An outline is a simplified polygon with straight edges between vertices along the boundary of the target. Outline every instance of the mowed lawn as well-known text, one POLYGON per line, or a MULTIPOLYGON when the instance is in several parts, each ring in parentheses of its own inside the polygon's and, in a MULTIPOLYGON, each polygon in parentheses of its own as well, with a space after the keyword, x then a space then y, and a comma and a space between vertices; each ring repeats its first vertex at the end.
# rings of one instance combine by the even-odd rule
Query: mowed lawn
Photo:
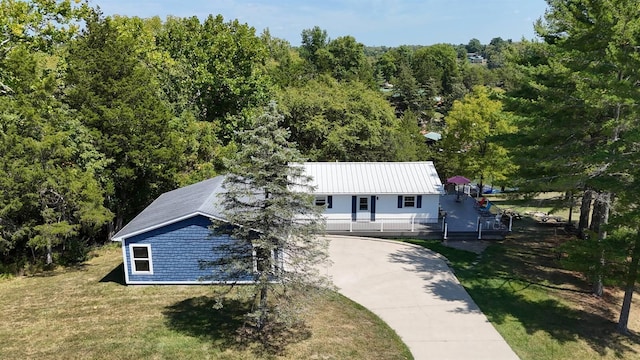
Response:
POLYGON ((121 251, 119 247, 109 246, 94 252, 93 256, 85 265, 72 269, 62 269, 36 276, 0 279, 0 359, 243 359, 411 359, 409 351, 394 332, 372 313, 336 293, 330 292, 316 303, 305 328, 294 329, 281 339, 275 339, 276 348, 265 349, 254 344, 244 345, 238 341, 237 334, 246 305, 239 302, 231 302, 221 310, 213 309, 212 288, 205 286, 122 286, 121 251))
MULTIPOLYGON (((631 335, 622 335, 615 330, 621 305, 623 292, 618 288, 607 286, 605 295, 601 299, 590 294, 590 283, 580 274, 562 268, 558 245, 572 238, 555 222, 543 223, 527 217, 514 223, 514 231, 505 241, 493 242, 481 255, 444 246, 440 241, 411 240, 411 242, 427 247, 446 256, 454 269, 457 277, 489 320, 521 359, 532 360, 640 359, 640 294, 635 293, 629 324, 631 335)), ((543 211, 538 207, 531 207, 536 211, 543 211)))

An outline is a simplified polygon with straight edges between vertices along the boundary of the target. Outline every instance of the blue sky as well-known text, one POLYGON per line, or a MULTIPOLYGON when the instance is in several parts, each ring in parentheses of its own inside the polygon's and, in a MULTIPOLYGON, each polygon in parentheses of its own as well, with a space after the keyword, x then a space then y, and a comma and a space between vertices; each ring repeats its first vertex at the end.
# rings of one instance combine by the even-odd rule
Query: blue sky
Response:
POLYGON ((118 15, 149 17, 157 15, 164 19, 167 15, 183 17, 197 16, 202 19, 211 14, 221 14, 226 21, 236 19, 255 28, 258 35, 267 27, 273 36, 284 39, 296 46, 300 44, 302 30, 318 26, 327 31, 331 39, 348 35, 355 37, 357 41, 370 46, 429 45, 437 43, 466 44, 474 37, 486 45, 494 37, 518 41, 522 38, 534 39, 533 22, 544 14, 547 3, 543 0, 329 0, 321 1, 287 0, 90 0, 91 5, 99 5, 105 15, 118 15))

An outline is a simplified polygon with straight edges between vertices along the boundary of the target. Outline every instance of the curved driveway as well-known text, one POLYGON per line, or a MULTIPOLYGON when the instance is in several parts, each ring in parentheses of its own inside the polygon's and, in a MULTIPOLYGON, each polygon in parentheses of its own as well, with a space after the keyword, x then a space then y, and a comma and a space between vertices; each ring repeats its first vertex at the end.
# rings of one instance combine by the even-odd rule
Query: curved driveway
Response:
POLYGON ((367 238, 340 236, 326 236, 330 241, 329 254, 333 263, 326 269, 341 293, 372 311, 393 328, 409 348, 415 359, 519 359, 490 323, 458 281, 443 259, 436 254, 424 248, 403 243, 367 238))

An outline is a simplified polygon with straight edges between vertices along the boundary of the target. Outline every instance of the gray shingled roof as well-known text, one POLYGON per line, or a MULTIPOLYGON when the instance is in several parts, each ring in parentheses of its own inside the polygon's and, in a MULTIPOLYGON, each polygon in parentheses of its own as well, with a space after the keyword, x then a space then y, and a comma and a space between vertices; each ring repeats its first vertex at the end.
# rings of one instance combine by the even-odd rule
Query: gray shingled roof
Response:
POLYGON ((214 218, 223 219, 223 215, 221 214, 217 205, 217 196, 223 189, 222 184, 224 180, 224 176, 217 176, 217 177, 203 181, 162 194, 116 234, 112 237, 112 241, 120 241, 126 238, 187 218, 200 214, 214 218))
POLYGON ((432 161, 424 161, 422 162, 307 162, 302 164, 305 169, 305 174, 312 177, 311 185, 316 187, 315 194, 439 194, 443 193, 443 186, 432 161))

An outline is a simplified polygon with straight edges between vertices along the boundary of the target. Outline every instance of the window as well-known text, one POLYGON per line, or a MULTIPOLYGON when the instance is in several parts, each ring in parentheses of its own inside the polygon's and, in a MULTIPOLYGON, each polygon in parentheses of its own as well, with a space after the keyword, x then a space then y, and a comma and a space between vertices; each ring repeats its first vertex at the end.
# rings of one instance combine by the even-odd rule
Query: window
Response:
POLYGON ((404 207, 415 207, 415 196, 404 196, 404 207))
POLYGON ((132 274, 153 274, 153 269, 151 251, 151 245, 144 245, 130 244, 130 250, 131 264, 132 274))
POLYGON ((277 251, 270 251, 260 247, 254 245, 253 250, 253 264, 254 272, 262 273, 263 272, 269 270, 269 266, 271 266, 273 270, 277 269, 279 265, 278 263, 280 260, 277 251))
POLYGON ((314 202, 316 206, 322 206, 327 208, 330 209, 332 208, 332 196, 330 195, 320 195, 315 197, 315 202, 314 202))
POLYGON ((368 197, 360 197, 359 200, 359 210, 362 211, 367 211, 368 209, 368 197))
POLYGON ((324 206, 327 204, 327 200, 326 196, 316 196, 315 199, 315 205, 318 206, 324 206))

